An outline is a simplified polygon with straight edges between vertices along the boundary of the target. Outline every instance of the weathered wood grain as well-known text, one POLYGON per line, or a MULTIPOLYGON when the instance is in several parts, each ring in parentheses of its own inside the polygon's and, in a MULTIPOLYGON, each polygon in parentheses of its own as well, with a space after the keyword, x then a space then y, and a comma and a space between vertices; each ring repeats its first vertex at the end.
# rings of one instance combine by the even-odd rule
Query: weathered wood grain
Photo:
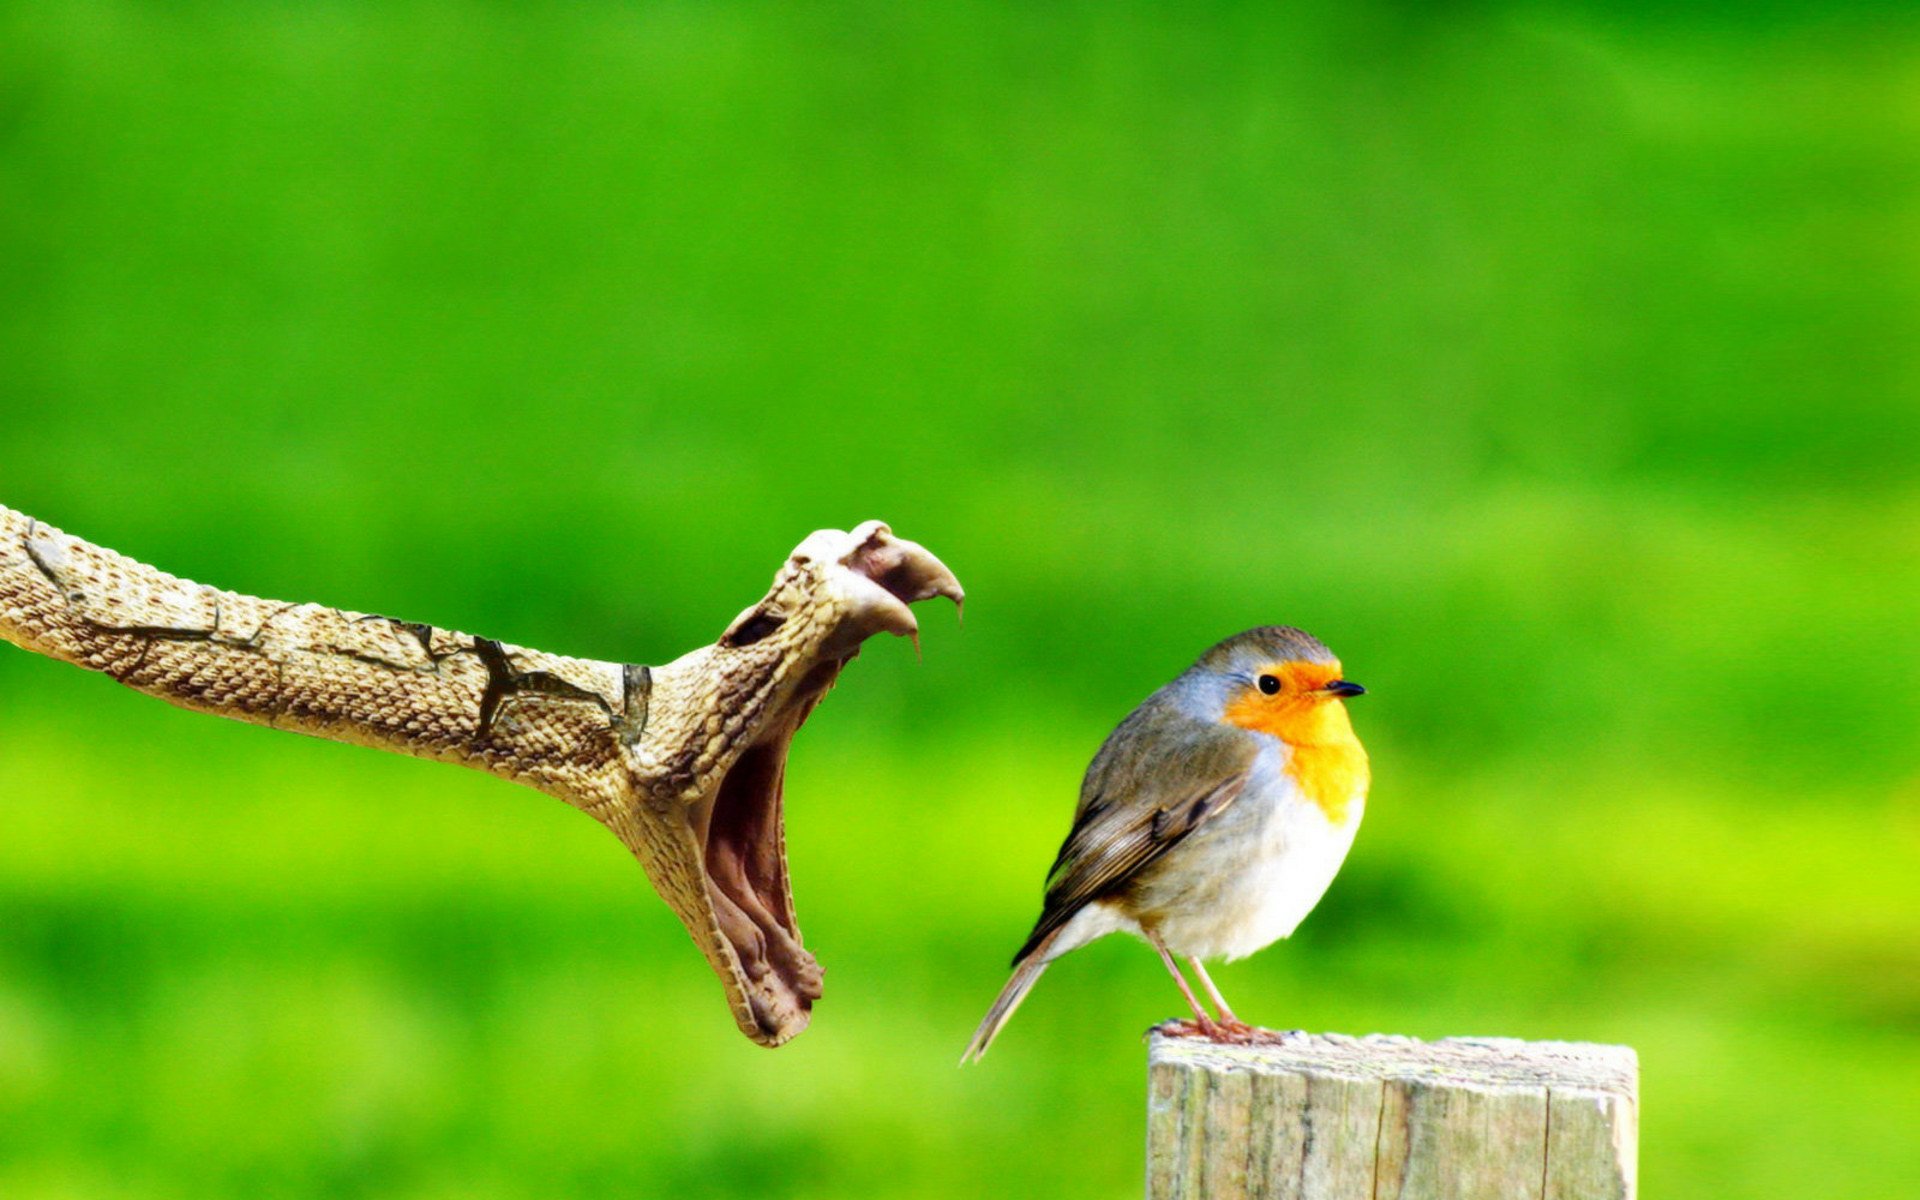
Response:
POLYGON ((1636 1192, 1638 1064, 1628 1047, 1459 1037, 1431 1043, 1389 1036, 1295 1035, 1275 1044, 1227 1045, 1155 1034, 1150 1048, 1146 1192, 1151 1200, 1629 1200, 1636 1192))

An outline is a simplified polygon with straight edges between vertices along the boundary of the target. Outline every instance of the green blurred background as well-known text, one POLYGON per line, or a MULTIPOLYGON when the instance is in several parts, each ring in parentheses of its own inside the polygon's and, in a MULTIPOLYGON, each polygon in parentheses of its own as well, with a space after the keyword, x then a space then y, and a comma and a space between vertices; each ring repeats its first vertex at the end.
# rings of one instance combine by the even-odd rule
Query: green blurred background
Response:
POLYGON ((0 501, 188 576, 270 596, 322 600, 596 657, 659 662, 716 635, 806 531, 881 516, 946 557, 972 594, 965 630, 929 609, 923 662, 902 642, 874 643, 798 741, 788 794, 798 905, 829 985, 809 1033, 773 1054, 740 1038, 686 936, 614 839, 560 804, 479 775, 184 714, 26 653, 0 652, 0 1197, 1128 1196, 1140 1187, 1144 1027, 1180 1006, 1151 953, 1115 938, 1057 965, 979 1069, 953 1064, 1031 918, 1085 762, 1107 727, 1213 640, 1253 623, 1297 622, 1326 638, 1373 693, 1354 707, 1377 777, 1366 828, 1334 891, 1293 941, 1219 973, 1242 1013, 1280 1027, 1607 1040, 1635 1045, 1644 1063, 1643 1176, 1654 1197, 1897 1197, 1920 1188, 1920 695, 1920 14, 1909 7, 1548 5, 519 5, 347 3, 250 5, 62 3, 0 7, 0 501))

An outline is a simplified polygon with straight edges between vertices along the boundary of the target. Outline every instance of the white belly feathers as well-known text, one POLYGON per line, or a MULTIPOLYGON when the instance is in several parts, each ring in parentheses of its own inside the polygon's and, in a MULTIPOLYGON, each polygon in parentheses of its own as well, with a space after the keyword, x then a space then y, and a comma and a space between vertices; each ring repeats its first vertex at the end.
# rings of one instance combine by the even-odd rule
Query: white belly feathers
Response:
MULTIPOLYGON (((1323 896, 1351 847, 1364 810, 1364 796, 1356 796, 1338 826, 1302 794, 1296 782, 1282 770, 1278 746, 1256 769, 1256 777, 1231 807, 1176 846, 1138 881, 1136 899, 1139 909, 1162 914, 1158 929, 1170 951, 1182 956, 1241 958, 1290 935, 1323 896)), ((1134 929, 1134 923, 1106 904, 1093 904, 1069 932, 1082 936, 1060 939, 1076 945, 1117 929, 1134 929)))

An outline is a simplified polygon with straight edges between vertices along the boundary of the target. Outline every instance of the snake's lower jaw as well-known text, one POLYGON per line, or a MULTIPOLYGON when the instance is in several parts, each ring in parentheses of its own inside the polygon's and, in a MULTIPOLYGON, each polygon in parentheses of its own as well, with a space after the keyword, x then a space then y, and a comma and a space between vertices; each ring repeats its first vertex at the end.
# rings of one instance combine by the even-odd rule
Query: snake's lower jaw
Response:
POLYGON ((803 1030, 822 991, 822 968, 802 944, 789 883, 783 830, 783 780, 792 737, 866 639, 879 631, 915 637, 919 627, 908 605, 941 595, 960 604, 965 596, 954 574, 922 546, 896 538, 881 522, 868 522, 848 532, 824 531, 812 535, 793 553, 787 577, 769 597, 737 619, 720 644, 759 649, 781 656, 757 719, 740 734, 745 745, 725 768, 717 785, 688 813, 700 847, 711 914, 721 945, 707 945, 698 922, 682 912, 725 984, 741 1030, 759 1044, 777 1047, 803 1030), (793 627, 813 627, 811 635, 788 642, 782 635, 793 627), (772 627, 779 631, 752 639, 741 632, 772 627), (791 620, 803 609, 817 621, 791 620))
POLYGON ((704 812, 693 813, 696 830, 705 825, 702 852, 708 902, 723 945, 716 964, 743 1032, 762 1045, 777 1046, 806 1028, 813 1003, 822 993, 822 968, 802 944, 786 870, 783 823, 782 788, 786 755, 797 722, 786 722, 739 755, 704 812))

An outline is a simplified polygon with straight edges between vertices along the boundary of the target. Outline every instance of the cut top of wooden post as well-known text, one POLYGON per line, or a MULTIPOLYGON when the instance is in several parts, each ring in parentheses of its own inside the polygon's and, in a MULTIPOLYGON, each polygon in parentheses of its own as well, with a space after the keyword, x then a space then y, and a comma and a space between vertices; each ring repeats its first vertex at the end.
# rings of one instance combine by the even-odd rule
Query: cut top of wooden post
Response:
POLYGON ((1619 1046, 1493 1038, 1452 1038, 1430 1043, 1395 1036, 1294 1035, 1275 1043, 1235 1045, 1154 1035, 1151 1046, 1148 1128, 1148 1195, 1153 1200, 1255 1197, 1285 1200, 1632 1200, 1636 1187, 1638 1063, 1632 1048, 1619 1046))

